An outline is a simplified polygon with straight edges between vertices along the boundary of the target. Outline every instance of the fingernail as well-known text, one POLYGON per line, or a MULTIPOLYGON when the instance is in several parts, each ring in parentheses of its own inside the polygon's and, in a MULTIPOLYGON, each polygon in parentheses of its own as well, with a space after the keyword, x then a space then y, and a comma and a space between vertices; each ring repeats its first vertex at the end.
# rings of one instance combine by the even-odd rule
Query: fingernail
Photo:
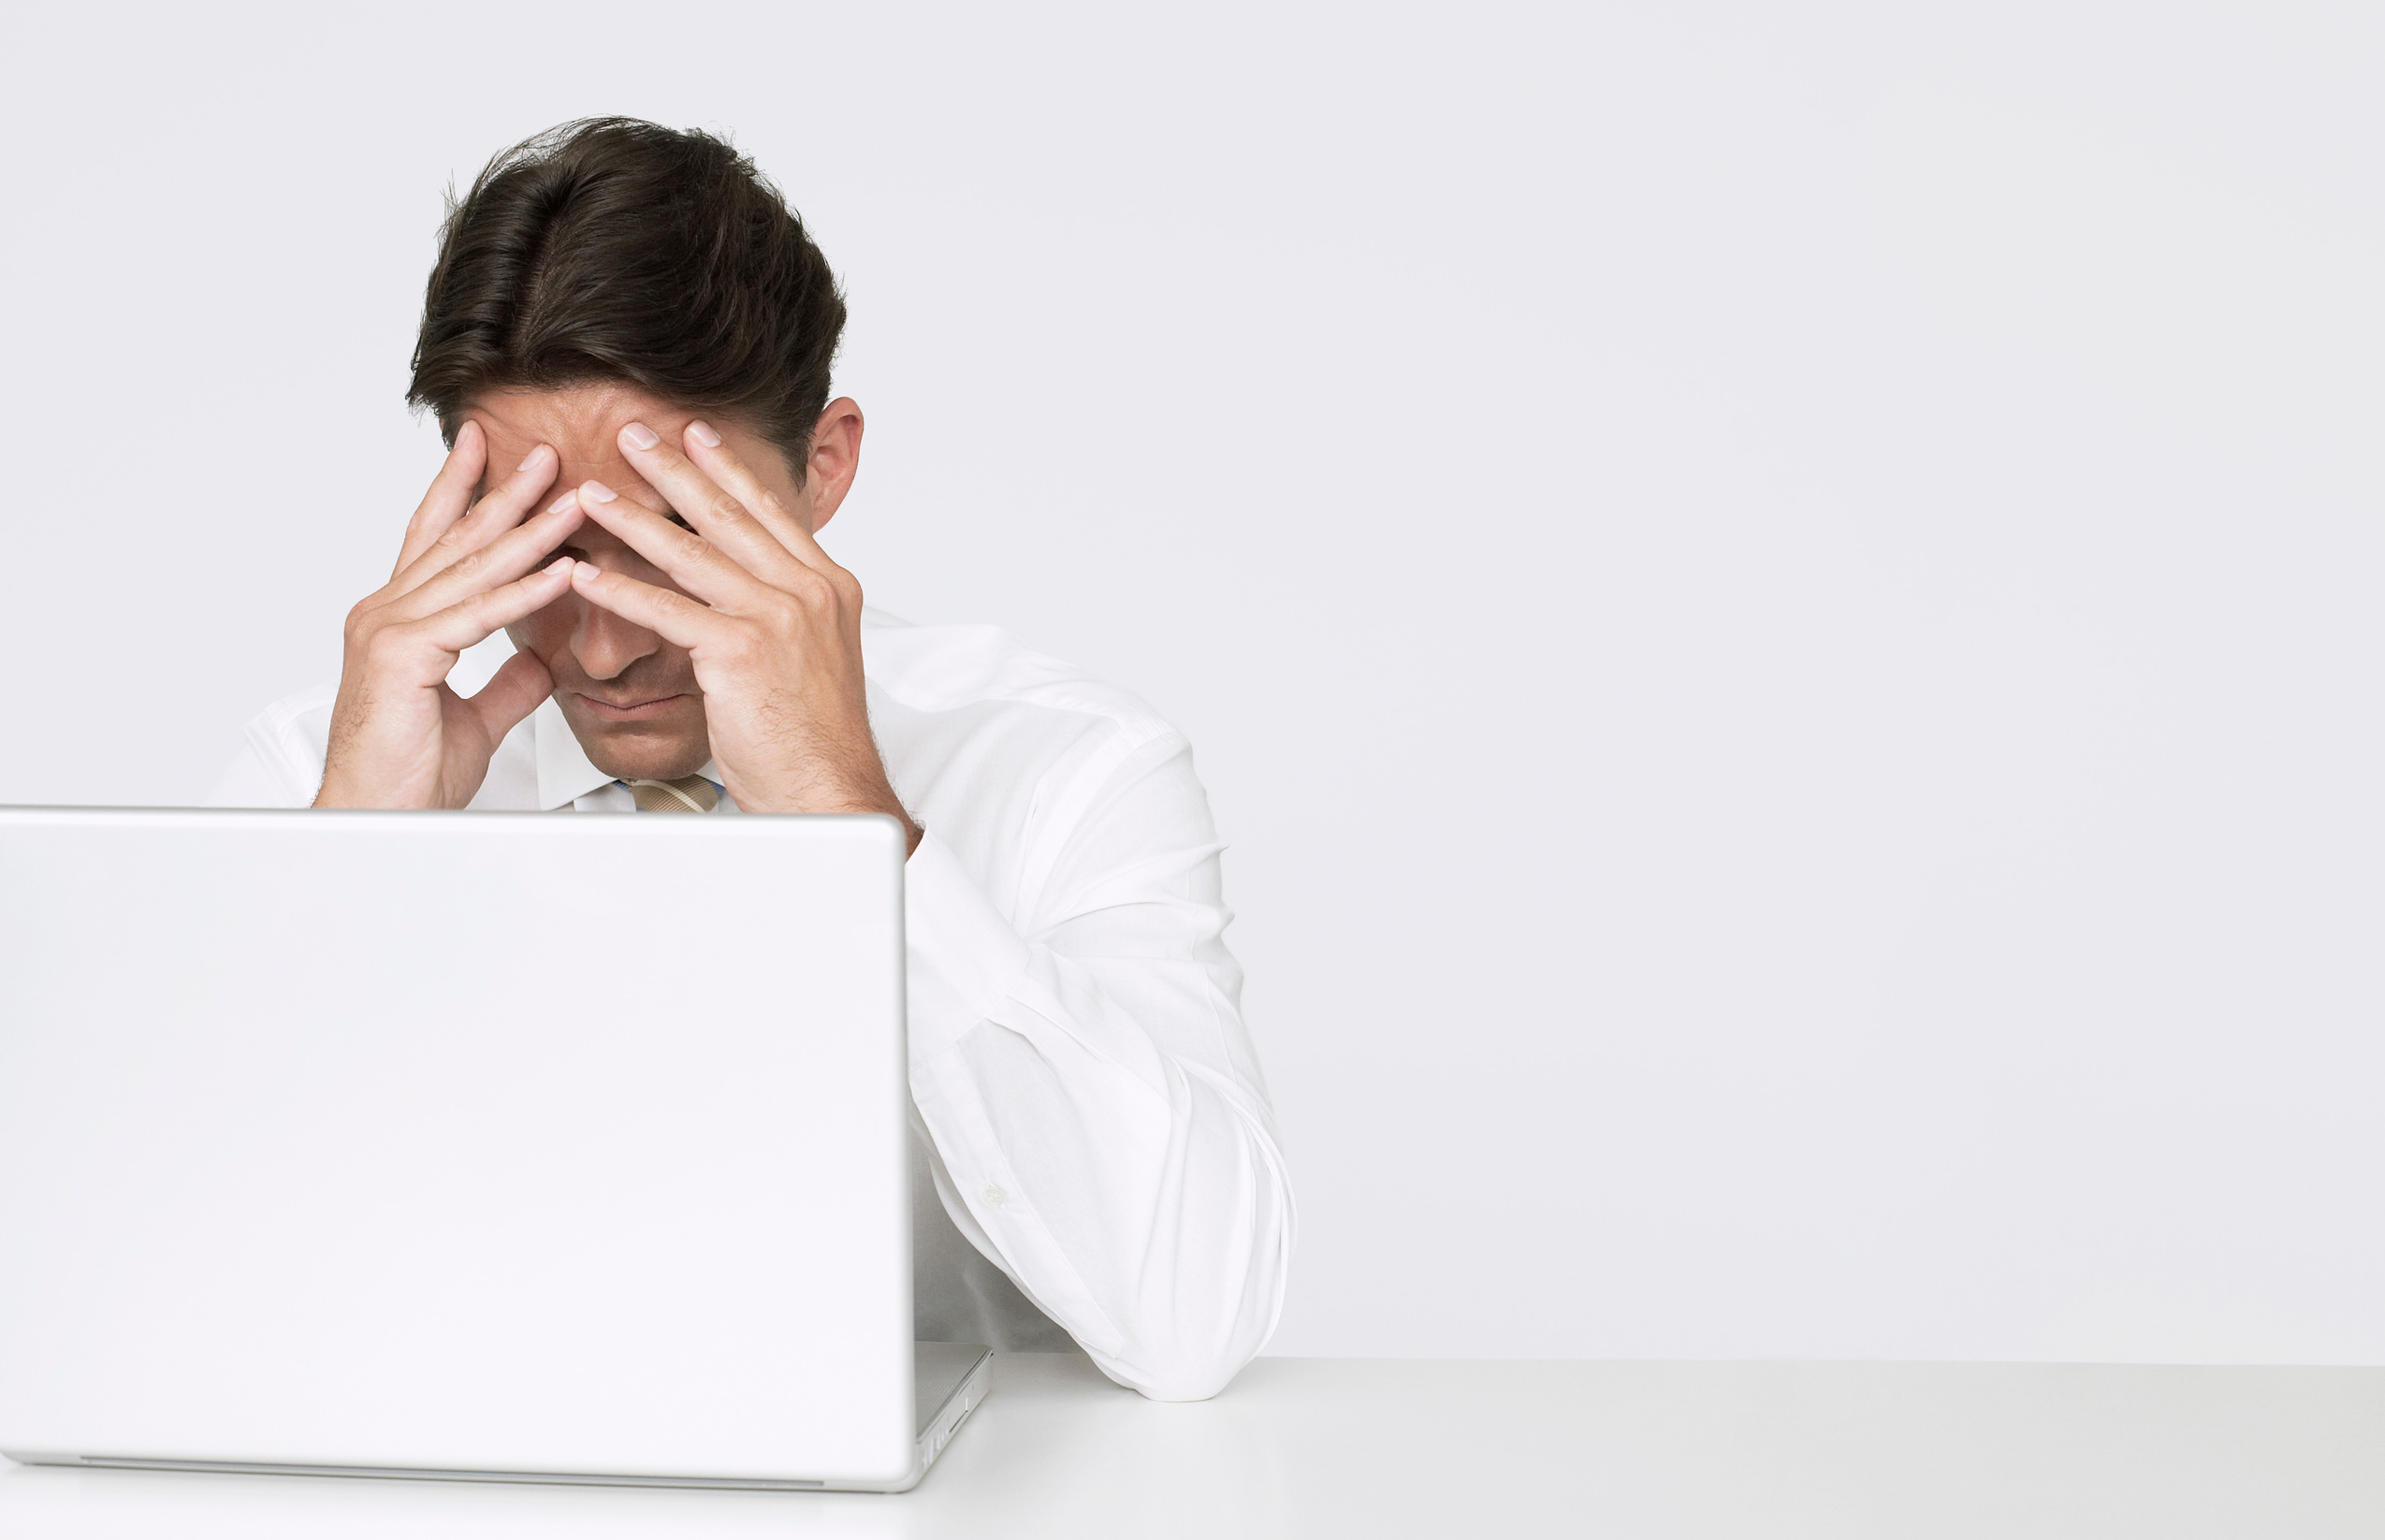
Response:
POLYGON ((706 424, 701 421, 693 421, 687 426, 687 434, 700 445, 706 448, 720 447, 721 437, 706 424))
POLYGON ((633 422, 622 428, 621 436, 633 449, 646 450, 653 448, 659 442, 658 436, 642 423, 633 422))
POLYGON ((532 463, 539 459, 545 446, 541 445, 533 448, 516 467, 517 472, 531 467, 532 463))
POLYGON ((574 563, 574 576, 575 580, 593 582, 601 574, 601 570, 590 563, 579 561, 574 563))
POLYGON ((550 514, 560 513, 575 504, 577 496, 576 492, 566 492, 545 510, 550 514))
POLYGON ((589 500, 600 502, 608 502, 616 500, 617 495, 614 491, 600 481, 590 480, 583 485, 581 489, 589 500))
POLYGON ((576 565, 575 559, 564 557, 550 564, 545 571, 547 575, 561 575, 570 573, 576 565))

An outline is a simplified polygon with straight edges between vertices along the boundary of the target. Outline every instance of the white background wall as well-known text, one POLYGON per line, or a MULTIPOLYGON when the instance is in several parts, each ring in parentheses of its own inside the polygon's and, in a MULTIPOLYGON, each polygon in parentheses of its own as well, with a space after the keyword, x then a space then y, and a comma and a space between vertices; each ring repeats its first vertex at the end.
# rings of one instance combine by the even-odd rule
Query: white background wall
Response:
POLYGON ((1136 688, 1192 734, 1227 838, 1236 942, 1303 1203, 1304 1239, 1278 1353, 2385 1359, 2385 1070, 2378 662, 2385 370, 2385 13, 2360 6, 2079 5, 1019 7, 20 7, 8 44, 5 577, 0 801, 182 803, 201 796, 257 706, 336 669, 339 617, 381 578, 438 448, 400 400, 442 192, 503 144, 564 118, 610 111, 730 130, 786 188, 847 280, 854 318, 839 381, 871 414, 864 480, 828 542, 883 605, 917 620, 991 620, 1136 688))

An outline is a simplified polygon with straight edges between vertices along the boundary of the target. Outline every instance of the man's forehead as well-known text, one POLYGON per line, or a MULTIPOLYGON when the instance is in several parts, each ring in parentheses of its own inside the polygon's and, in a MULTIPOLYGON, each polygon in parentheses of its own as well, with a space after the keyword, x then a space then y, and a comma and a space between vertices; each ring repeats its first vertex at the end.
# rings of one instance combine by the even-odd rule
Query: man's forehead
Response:
POLYGON ((510 388, 484 393, 467 405, 463 414, 480 423, 494 451, 516 449, 515 459, 541 443, 553 445, 568 464, 622 464, 617 437, 623 425, 638 420, 662 434, 676 435, 695 414, 626 386, 607 384, 545 389, 510 388))
POLYGON ((635 420, 664 435, 676 435, 695 415, 627 386, 606 384, 542 390, 515 388, 487 392, 466 405, 463 415, 479 423, 487 439, 488 455, 480 490, 510 473, 514 466, 542 443, 553 447, 562 458, 556 484, 563 487, 592 478, 649 502, 660 501, 620 454, 617 435, 623 425, 635 420))

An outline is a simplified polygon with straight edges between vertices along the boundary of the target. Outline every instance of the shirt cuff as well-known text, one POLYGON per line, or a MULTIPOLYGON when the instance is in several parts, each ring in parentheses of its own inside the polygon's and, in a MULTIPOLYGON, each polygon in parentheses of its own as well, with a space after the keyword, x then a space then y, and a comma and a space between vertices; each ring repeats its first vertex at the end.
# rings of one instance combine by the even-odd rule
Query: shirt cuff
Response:
POLYGON ((930 830, 905 864, 909 1054, 916 1064, 934 1057, 985 1018, 1014 990, 1029 966, 1030 950, 956 857, 930 830))

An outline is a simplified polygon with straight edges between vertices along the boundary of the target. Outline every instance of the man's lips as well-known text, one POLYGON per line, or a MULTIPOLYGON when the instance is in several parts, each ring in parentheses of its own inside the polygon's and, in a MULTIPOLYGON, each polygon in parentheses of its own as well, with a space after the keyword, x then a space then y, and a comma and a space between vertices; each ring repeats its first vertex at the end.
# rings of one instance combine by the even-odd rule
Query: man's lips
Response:
POLYGON ((683 692, 639 700, 617 703, 581 691, 574 691, 594 715, 604 721, 630 721, 645 719, 663 714, 677 703, 688 698, 683 692))

